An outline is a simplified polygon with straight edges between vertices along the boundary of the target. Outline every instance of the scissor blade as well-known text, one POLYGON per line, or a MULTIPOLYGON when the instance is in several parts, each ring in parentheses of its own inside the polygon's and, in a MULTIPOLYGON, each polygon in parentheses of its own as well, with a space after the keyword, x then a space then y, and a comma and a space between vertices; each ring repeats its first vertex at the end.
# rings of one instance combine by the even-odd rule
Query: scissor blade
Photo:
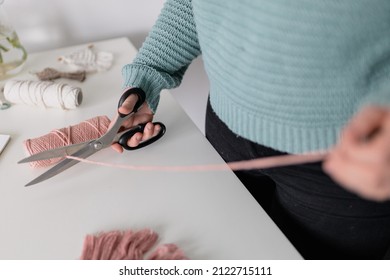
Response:
MULTIPOLYGON (((62 172, 78 163, 79 163, 79 161, 71 159, 66 158, 53 167, 30 182, 25 185, 25 187, 33 185, 39 183, 48 179, 62 172)), ((71 155, 75 157, 85 158, 89 157, 97 151, 93 146, 94 145, 89 144, 89 145, 85 147, 73 154, 71 155)))
POLYGON ((31 162, 35 161, 44 160, 55 158, 59 158, 64 157, 68 155, 71 155, 82 149, 83 147, 88 145, 91 141, 87 141, 89 142, 85 142, 71 145, 50 150, 47 150, 30 156, 23 159, 18 162, 18 164, 23 163, 31 162))

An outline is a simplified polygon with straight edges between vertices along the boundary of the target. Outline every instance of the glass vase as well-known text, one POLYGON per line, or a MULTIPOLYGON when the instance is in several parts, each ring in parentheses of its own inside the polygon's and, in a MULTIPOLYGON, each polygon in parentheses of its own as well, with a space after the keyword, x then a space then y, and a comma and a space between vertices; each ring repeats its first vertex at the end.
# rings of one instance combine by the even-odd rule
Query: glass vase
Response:
POLYGON ((13 75, 17 74, 22 69, 25 62, 27 58, 27 53, 25 49, 20 42, 18 36, 10 22, 6 13, 3 6, 4 0, 0 0, 0 80, 6 79, 13 75))

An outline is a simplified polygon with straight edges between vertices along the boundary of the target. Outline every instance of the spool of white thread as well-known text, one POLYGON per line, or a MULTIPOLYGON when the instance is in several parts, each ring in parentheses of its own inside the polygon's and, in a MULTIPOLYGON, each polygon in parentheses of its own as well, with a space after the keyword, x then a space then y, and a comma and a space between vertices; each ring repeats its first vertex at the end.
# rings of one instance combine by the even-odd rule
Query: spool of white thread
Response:
POLYGON ((64 110, 70 109, 74 109, 82 103, 82 92, 80 88, 61 83, 57 83, 49 81, 24 81, 10 80, 5 84, 4 91, 4 96, 7 101, 17 104, 24 104, 32 106, 47 108, 60 108, 64 110))

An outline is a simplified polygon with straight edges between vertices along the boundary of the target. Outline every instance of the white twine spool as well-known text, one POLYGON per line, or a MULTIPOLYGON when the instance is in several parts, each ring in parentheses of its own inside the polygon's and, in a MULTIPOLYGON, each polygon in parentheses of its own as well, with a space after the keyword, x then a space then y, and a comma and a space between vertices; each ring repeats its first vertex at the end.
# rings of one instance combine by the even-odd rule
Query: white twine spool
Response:
POLYGON ((22 81, 10 80, 5 84, 4 91, 4 95, 6 100, 12 103, 21 104, 46 108, 60 108, 64 110, 70 109, 74 109, 82 103, 82 92, 80 88, 61 83, 57 83, 49 81, 22 81))

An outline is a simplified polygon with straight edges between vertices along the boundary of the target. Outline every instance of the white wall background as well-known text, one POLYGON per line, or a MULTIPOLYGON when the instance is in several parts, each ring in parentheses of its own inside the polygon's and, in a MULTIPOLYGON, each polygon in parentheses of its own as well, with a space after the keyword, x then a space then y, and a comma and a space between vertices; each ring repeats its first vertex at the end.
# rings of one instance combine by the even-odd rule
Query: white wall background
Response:
MULTIPOLYGON (((156 20, 165 0, 43 0, 5 0, 3 7, 6 11, 22 43, 29 53, 56 48, 125 36, 129 38, 134 45, 139 48, 156 20)), ((208 91, 208 81, 203 68, 202 60, 198 58, 192 64, 188 70, 181 86, 177 89, 171 90, 172 93, 202 132, 204 132, 204 121, 205 107, 208 91)))

